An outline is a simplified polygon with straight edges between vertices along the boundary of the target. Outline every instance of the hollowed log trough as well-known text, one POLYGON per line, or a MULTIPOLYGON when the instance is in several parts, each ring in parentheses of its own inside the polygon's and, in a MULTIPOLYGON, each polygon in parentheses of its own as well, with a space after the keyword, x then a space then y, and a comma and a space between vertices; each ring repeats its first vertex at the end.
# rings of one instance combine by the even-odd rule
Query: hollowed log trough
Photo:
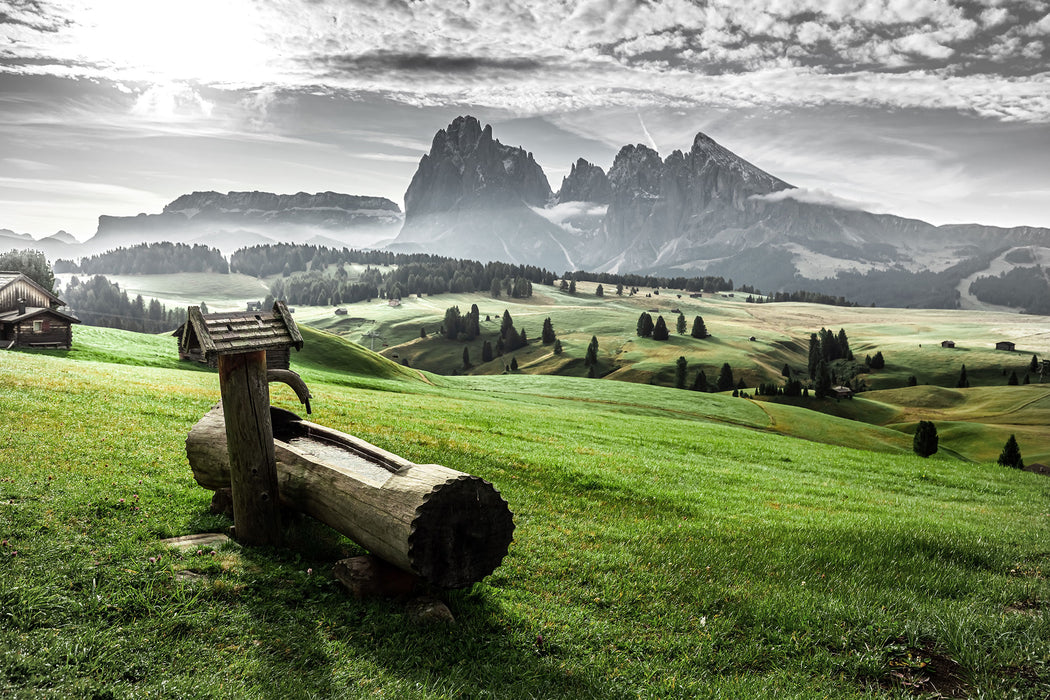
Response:
MULTIPOLYGON (((348 434, 306 421, 290 412, 271 407, 280 502, 285 506, 306 513, 357 542, 372 554, 441 588, 461 588, 481 580, 500 565, 512 540, 514 522, 507 503, 489 481, 436 464, 416 464, 348 434)), ((194 477, 201 486, 212 491, 230 487, 230 466, 222 404, 216 406, 191 429, 185 446, 194 477)))

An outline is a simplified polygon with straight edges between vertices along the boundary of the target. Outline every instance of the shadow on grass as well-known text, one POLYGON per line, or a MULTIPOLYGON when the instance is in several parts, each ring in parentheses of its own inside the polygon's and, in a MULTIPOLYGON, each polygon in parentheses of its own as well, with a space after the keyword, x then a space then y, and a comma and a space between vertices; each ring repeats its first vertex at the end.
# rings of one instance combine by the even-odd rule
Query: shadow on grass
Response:
POLYGON ((537 632, 528 621, 507 616, 484 583, 459 591, 434 592, 448 605, 456 620, 453 624, 422 621, 412 614, 405 600, 355 600, 330 573, 336 560, 362 553, 356 545, 313 520, 294 523, 286 532, 285 548, 243 548, 239 555, 245 572, 251 572, 247 590, 235 600, 237 619, 249 621, 241 633, 252 637, 247 650, 245 686, 255 695, 266 698, 351 696, 355 694, 394 693, 400 696, 479 697, 617 697, 603 681, 580 674, 578 663, 572 673, 559 668, 561 651, 557 645, 537 638, 537 632))

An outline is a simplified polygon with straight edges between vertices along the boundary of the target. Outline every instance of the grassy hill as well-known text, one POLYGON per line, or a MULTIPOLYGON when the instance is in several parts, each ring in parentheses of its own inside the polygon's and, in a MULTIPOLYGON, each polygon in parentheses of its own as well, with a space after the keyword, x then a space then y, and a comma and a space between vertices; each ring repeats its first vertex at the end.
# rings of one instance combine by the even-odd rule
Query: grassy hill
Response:
MULTIPOLYGON (((290 525, 287 548, 176 552, 157 545, 159 538, 227 529, 229 520, 208 513, 209 494, 194 483, 182 449, 188 430, 219 397, 215 373, 162 365, 163 338, 99 330, 79 334, 69 354, 9 353, 0 354, 0 558, 0 694, 16 697, 267 697, 544 698, 968 696, 1041 698, 1050 693, 1050 627, 1045 618, 1049 482, 1042 476, 955 458, 946 450, 925 461, 911 454, 901 432, 788 406, 638 384, 528 375, 443 377, 410 370, 328 335, 304 329, 306 347, 292 358, 312 388, 315 421, 344 430, 418 462, 436 462, 489 479, 515 512, 515 542, 499 570, 472 589, 443 594, 458 621, 452 626, 420 625, 397 602, 352 600, 328 575, 333 561, 360 551, 355 544, 308 520, 290 525), (842 447, 852 441, 880 451, 842 447)), ((892 426, 925 401, 958 421, 1023 414, 1022 407, 989 392, 979 409, 937 392, 880 396, 880 420, 892 426)), ((297 411, 292 393, 275 388, 274 403, 297 411)))

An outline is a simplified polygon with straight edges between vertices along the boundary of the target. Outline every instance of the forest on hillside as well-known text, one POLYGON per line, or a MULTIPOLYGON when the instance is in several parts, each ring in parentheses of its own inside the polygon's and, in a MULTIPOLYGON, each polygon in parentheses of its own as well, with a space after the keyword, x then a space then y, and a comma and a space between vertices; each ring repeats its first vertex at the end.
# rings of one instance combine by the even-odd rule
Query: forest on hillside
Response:
POLYGON ((57 260, 54 265, 54 272, 61 273, 109 274, 127 275, 134 274, 171 274, 185 272, 207 272, 225 274, 231 270, 229 264, 218 249, 198 244, 190 245, 182 243, 158 242, 119 248, 81 259, 79 263, 69 260, 57 260))

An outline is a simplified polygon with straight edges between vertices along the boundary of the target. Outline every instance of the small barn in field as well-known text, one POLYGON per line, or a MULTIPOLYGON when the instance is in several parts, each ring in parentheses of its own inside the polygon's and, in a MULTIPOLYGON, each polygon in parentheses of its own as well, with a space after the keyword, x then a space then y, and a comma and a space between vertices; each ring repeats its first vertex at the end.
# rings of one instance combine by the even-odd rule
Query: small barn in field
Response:
POLYGON ((995 348, 998 350, 1011 351, 1015 351, 1015 343, 1008 341, 1000 341, 996 343, 995 348))
POLYGON ((8 349, 16 347, 40 347, 70 349, 72 341, 72 325, 81 321, 66 311, 59 310, 66 305, 62 300, 22 273, 11 271, 0 271, 0 349, 8 349))
POLYGON ((943 348, 955 348, 955 342, 951 340, 944 340, 941 344, 942 349, 943 348))

